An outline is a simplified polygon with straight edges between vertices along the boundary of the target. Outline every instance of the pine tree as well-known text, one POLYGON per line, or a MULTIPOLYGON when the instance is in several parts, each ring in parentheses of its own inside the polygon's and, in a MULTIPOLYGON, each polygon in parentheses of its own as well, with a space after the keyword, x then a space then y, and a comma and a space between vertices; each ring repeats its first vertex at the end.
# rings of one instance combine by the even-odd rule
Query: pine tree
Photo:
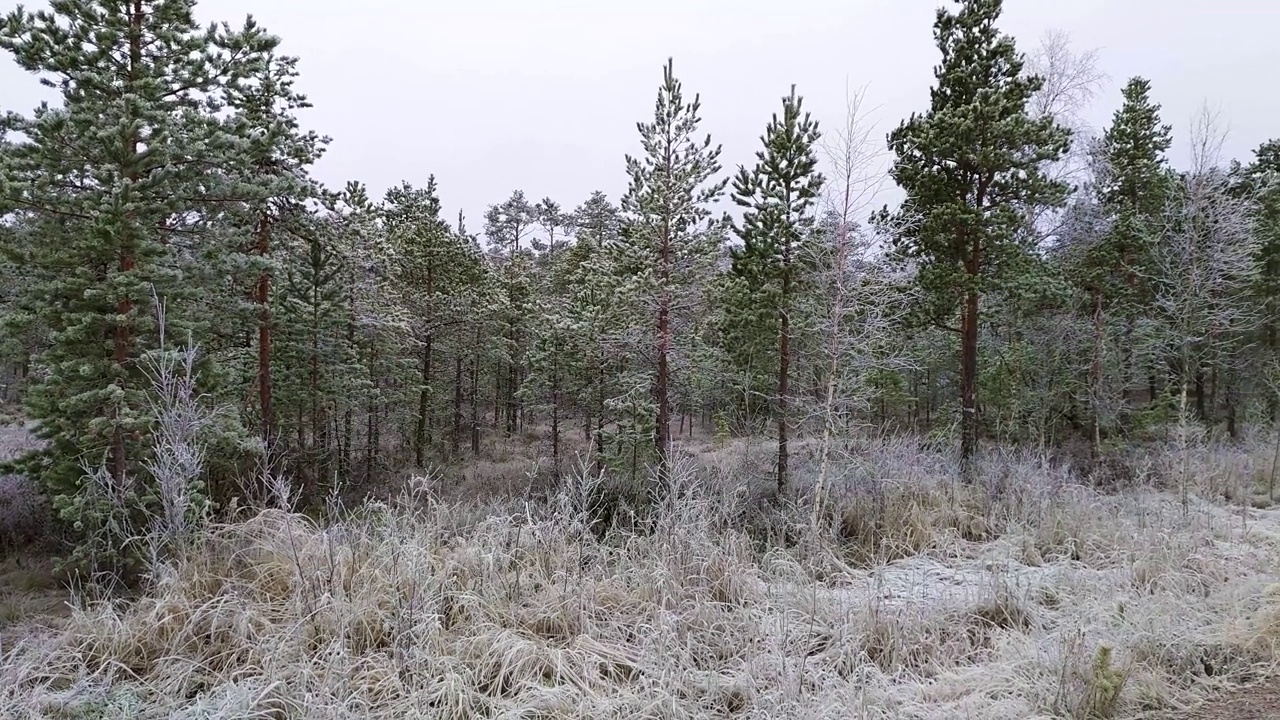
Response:
POLYGON ((311 496, 320 480, 333 470, 333 434, 330 423, 335 409, 332 400, 344 391, 343 380, 352 376, 353 354, 345 329, 345 263, 332 230, 326 223, 315 219, 308 231, 302 233, 303 241, 294 247, 292 256, 284 259, 285 273, 284 284, 276 295, 273 315, 280 325, 278 354, 274 357, 280 371, 276 378, 279 398, 287 403, 294 417, 291 425, 296 433, 296 453, 301 463, 291 469, 301 478, 304 495, 311 496))
POLYGON ((996 28, 1003 0, 962 0, 956 13, 939 8, 933 32, 943 60, 935 70, 937 83, 931 92, 931 110, 904 121, 889 137, 889 146, 896 156, 891 175, 907 195, 899 216, 914 220, 896 241, 896 250, 905 258, 918 262, 918 281, 931 297, 932 321, 944 325, 959 310, 961 345, 962 462, 970 478, 978 441, 979 314, 981 297, 993 277, 1026 250, 1025 208, 1063 202, 1068 188, 1045 177, 1043 167, 1068 151, 1070 134, 1049 118, 1033 119, 1028 112, 1028 102, 1041 86, 1041 79, 1023 74, 1023 60, 1012 39, 996 28))
MULTIPOLYGON (((1093 297, 1096 333, 1105 325, 1103 317, 1115 309, 1124 320, 1122 388, 1131 382, 1133 334, 1138 318, 1151 304, 1151 290, 1145 278, 1151 275, 1152 249, 1159 236, 1173 180, 1164 156, 1171 144, 1171 128, 1160 121, 1160 106, 1150 100, 1150 82, 1136 76, 1128 82, 1123 92, 1124 101, 1102 139, 1099 151, 1102 157, 1098 191, 1099 204, 1111 227, 1102 242, 1094 245, 1085 260, 1088 287, 1093 297)), ((1155 401, 1155 388, 1152 380, 1151 401, 1155 401)))
POLYGON ((610 382, 618 368, 620 340, 615 334, 626 325, 618 315, 619 305, 614 302, 617 279, 609 265, 609 250, 620 241, 622 222, 619 209, 611 203, 603 192, 597 191, 573 213, 572 223, 576 228, 576 242, 569 250, 563 269, 563 285, 569 293, 566 311, 572 330, 570 360, 575 363, 576 372, 571 369, 571 392, 577 396, 577 404, 583 421, 584 437, 590 441, 594 451, 597 473, 601 470, 605 461, 605 427, 609 420, 606 405, 607 399, 614 396, 615 383, 610 382))
POLYGON ((81 463, 104 463, 111 483, 129 490, 136 507, 147 502, 145 459, 149 422, 141 353, 159 342, 149 300, 155 293, 169 305, 167 337, 177 343, 201 335, 207 325, 191 310, 198 295, 219 290, 199 287, 187 277, 209 228, 204 222, 223 203, 246 195, 230 181, 241 146, 234 127, 219 115, 226 86, 253 73, 279 42, 249 21, 241 31, 196 25, 190 0, 55 0, 46 11, 13 10, 2 22, 0 44, 21 66, 61 93, 61 107, 43 106, 27 117, 10 115, 4 123, 23 138, 6 153, 1 183, 13 203, 31 212, 39 229, 23 252, 23 261, 35 276, 25 292, 31 318, 50 332, 51 343, 35 360, 46 372, 27 398, 28 410, 50 445, 36 471, 69 522, 86 522, 81 463))
POLYGON ((464 288, 460 284, 460 269, 468 260, 468 246, 441 217, 441 205, 434 176, 430 176, 426 187, 420 189, 404 183, 387 192, 383 214, 388 239, 394 249, 396 260, 395 285, 406 289, 403 299, 414 330, 413 337, 419 349, 420 380, 412 440, 415 464, 419 467, 425 466, 428 448, 433 443, 432 396, 436 388, 435 375, 438 340, 444 331, 467 322, 464 304, 459 297, 464 288))
POLYGON ((300 129, 295 113, 311 106, 306 97, 295 91, 297 58, 270 53, 251 75, 238 79, 228 86, 228 106, 236 112, 234 119, 238 136, 245 138, 240 157, 244 165, 236 178, 250 195, 243 220, 237 224, 251 230, 251 241, 243 246, 230 248, 219 265, 231 264, 233 271, 242 268, 253 274, 248 297, 257 331, 256 384, 260 433, 268 463, 276 460, 276 442, 280 437, 275 409, 273 381, 273 279, 279 267, 278 249, 272 237, 306 214, 305 203, 318 197, 321 191, 308 175, 309 169, 321 156, 329 139, 300 129))
POLYGON ((489 253, 501 279, 505 293, 505 305, 500 314, 505 331, 506 372, 495 377, 495 425, 499 422, 498 413, 505 413, 505 432, 509 437, 517 431, 520 420, 519 390, 523 377, 529 317, 531 313, 533 293, 533 253, 524 243, 531 238, 538 219, 538 212, 526 199, 523 191, 515 191, 507 201, 490 207, 486 213, 485 234, 489 242, 489 253))
POLYGON ((559 204, 550 198, 545 198, 532 208, 543 237, 533 239, 531 246, 538 254, 536 261, 538 275, 535 291, 539 302, 536 325, 532 330, 532 338, 526 361, 528 373, 520 393, 548 412, 550 423, 550 449, 554 476, 560 478, 562 462, 562 422, 566 417, 566 401, 565 392, 571 366, 569 355, 573 326, 567 315, 569 289, 565 282, 566 248, 569 242, 572 217, 563 211, 559 204))
POLYGON ((792 315, 797 310, 796 296, 807 254, 802 245, 814 223, 812 211, 825 179, 817 170, 815 146, 820 136, 817 123, 802 111, 802 99, 797 97, 793 86, 790 96, 783 98, 782 118, 775 114, 762 139, 765 148, 757 153, 757 164, 751 172, 741 166, 733 184, 733 200, 746 209, 741 226, 734 228, 744 245, 732 253, 732 273, 745 287, 747 305, 771 340, 773 347, 769 364, 776 376, 774 412, 778 435, 776 475, 779 493, 787 488, 789 417, 793 326, 792 315))
POLYGON ((533 212, 537 224, 544 233, 545 238, 535 238, 531 243, 534 250, 541 254, 548 264, 552 264, 557 260, 561 250, 569 243, 569 226, 572 220, 571 216, 565 213, 557 202, 549 198, 545 198, 533 206, 533 212))
POLYGON ((676 77, 669 59, 655 105, 654 121, 637 124, 645 153, 640 157, 626 156, 630 184, 622 202, 627 228, 616 248, 620 257, 613 264, 619 270, 635 270, 627 289, 645 308, 653 323, 646 333, 647 349, 654 359, 652 395, 655 407, 654 440, 658 458, 660 483, 667 483, 671 448, 672 360, 683 340, 677 335, 686 328, 696 306, 699 285, 718 256, 721 238, 708 206, 721 196, 728 180, 713 180, 720 170, 720 146, 712 146, 710 135, 698 140, 700 97, 686 103, 681 82, 676 77))
POLYGON ((363 479, 370 482, 393 461, 384 452, 383 433, 413 421, 412 413, 397 412, 414 406, 418 365, 401 350, 401 339, 412 336, 412 321, 404 297, 418 289, 398 286, 394 281, 398 263, 397 250, 386 233, 381 211, 371 200, 363 183, 350 181, 331 212, 344 265, 343 287, 347 288, 345 312, 348 344, 356 351, 362 379, 355 387, 356 392, 339 396, 345 403, 340 445, 344 471, 336 476, 340 481, 351 482, 356 478, 350 470, 356 435, 353 425, 356 416, 363 410, 363 479))
MULTIPOLYGON (((1253 162, 1241 169, 1238 190, 1250 198, 1255 233, 1259 239, 1258 280, 1254 291, 1261 311, 1262 344, 1266 352, 1265 361, 1267 371, 1274 376, 1280 371, 1280 140, 1271 140, 1264 143, 1256 150, 1253 162)), ((1268 413, 1272 422, 1280 418, 1280 405, 1277 401, 1277 393, 1273 391, 1268 399, 1268 413)))

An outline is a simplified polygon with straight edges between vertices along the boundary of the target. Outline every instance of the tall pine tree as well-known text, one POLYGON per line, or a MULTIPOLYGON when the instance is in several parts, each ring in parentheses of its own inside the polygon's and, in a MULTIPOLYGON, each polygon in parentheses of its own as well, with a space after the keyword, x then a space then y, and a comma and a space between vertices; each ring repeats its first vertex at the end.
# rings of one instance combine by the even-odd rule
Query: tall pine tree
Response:
POLYGON ((270 53, 255 72, 228 85, 227 103, 236 113, 234 121, 238 136, 245 138, 239 156, 243 164, 235 177, 250 195, 237 225, 248 231, 249 241, 234 243, 216 265, 230 264, 232 272, 248 270, 248 303, 256 329, 255 377, 259 431, 268 462, 278 460, 276 444, 280 437, 274 397, 273 354, 275 327, 272 309, 280 252, 276 236, 305 219, 307 203, 320 195, 319 187, 309 176, 309 168, 320 158, 329 139, 300 128, 295 112, 310 107, 306 97, 296 91, 297 58, 270 53))
POLYGON ((933 33, 943 59, 935 70, 936 84, 931 93, 931 108, 924 114, 914 114, 889 135, 889 146, 896 156, 891 175, 907 195, 899 213, 912 220, 896 240, 896 251, 918 265, 918 280, 931 297, 932 321, 948 327, 958 310, 961 343, 960 364, 962 426, 961 457, 966 477, 971 475, 979 437, 978 399, 980 304, 985 290, 1006 265, 1022 256, 1032 240, 1026 229, 1026 207, 1062 203, 1069 188, 1044 176, 1045 164, 1061 157, 1069 147, 1070 133, 1049 118, 1032 118, 1027 103, 1043 84, 1040 78, 1023 74, 1024 61, 1012 38, 995 27, 1002 10, 1003 0, 960 0, 958 12, 938 9, 933 33))
POLYGON ((34 274, 25 294, 31 317, 49 331, 51 342, 35 360, 45 370, 26 402, 49 446, 36 472, 69 521, 88 523, 81 464, 104 465, 112 484, 128 493, 139 510, 149 495, 145 463, 150 422, 141 354, 160 343, 149 301, 154 292, 168 305, 166 338, 178 342, 201 338, 205 326, 192 309, 199 294, 220 292, 218 287, 199 287, 188 274, 209 231, 207 221, 223 203, 249 196, 231 181, 242 144, 223 114, 225 88, 259 69, 278 42, 250 21, 241 31, 197 25, 190 0, 53 0, 49 10, 30 12, 18 7, 0 25, 0 44, 24 68, 61 93, 60 107, 42 106, 29 116, 9 115, 4 123, 23 137, 6 154, 0 183, 14 204, 31 212, 39 228, 23 251, 23 262, 34 274))
POLYGON ((524 243, 530 239, 538 219, 538 212, 521 191, 515 191, 505 202, 489 207, 486 213, 485 234, 489 242, 489 256, 498 271, 505 293, 505 304, 499 313, 500 321, 505 327, 505 373, 495 375, 495 425, 499 424, 499 415, 505 414, 505 432, 509 437, 517 431, 520 419, 519 389, 523 379, 530 311, 532 307, 533 253, 524 243))
POLYGON ((576 228, 576 242, 570 249, 563 269, 564 285, 569 293, 566 311, 571 330, 571 361, 573 366, 570 390, 577 398, 576 404, 583 421, 584 437, 592 443, 597 473, 602 469, 605 461, 605 427, 608 421, 605 401, 614 396, 615 378, 620 366, 616 331, 625 325, 619 316, 620 305, 614 301, 615 278, 609 266, 609 249, 620 241, 622 222, 619 209, 611 203, 603 192, 597 191, 573 213, 572 223, 576 228))
MULTIPOLYGON (((1160 121, 1160 105, 1150 100, 1150 82, 1136 76, 1128 82, 1123 92, 1123 103, 1103 136, 1100 150, 1102 158, 1098 192, 1101 208, 1111 227, 1101 243, 1096 244, 1086 259, 1097 322, 1101 324, 1102 316, 1116 311, 1124 321, 1122 386, 1128 388, 1134 371, 1132 354, 1134 328, 1139 318, 1151 305, 1151 290, 1146 279, 1151 276, 1151 253, 1160 234, 1174 179, 1167 165, 1165 154, 1171 145, 1171 128, 1160 121)), ((1151 380, 1151 401, 1155 400, 1155 381, 1151 380)))
POLYGON ((817 170, 815 146, 820 136, 817 123, 802 108, 802 99, 797 97, 793 85, 791 94, 783 99, 783 116, 774 115, 762 138, 764 149, 757 152, 757 163, 751 172, 741 166, 733 184, 733 200, 746 209, 740 226, 734 228, 744 245, 732 253, 732 275, 746 287, 747 313, 758 321, 752 324, 773 341, 769 365, 777 378, 773 402, 778 438, 776 476, 779 492, 787 488, 791 397, 790 389, 793 327, 792 316, 796 309, 797 283, 802 280, 803 264, 812 256, 801 247, 814 223, 813 208, 825 180, 817 170))
POLYGON ((436 390, 437 355, 439 350, 439 340, 446 330, 468 322, 463 310, 468 305, 460 297, 464 290, 460 285, 461 269, 469 258, 469 246, 442 218, 435 177, 430 176, 426 188, 416 188, 405 182, 387 192, 383 216, 388 239, 395 251, 396 265, 395 284, 409 290, 403 299, 414 329, 413 336, 417 345, 420 377, 412 441, 415 465, 424 467, 433 439, 433 396, 436 390))
POLYGON ((717 257, 722 240, 709 206, 722 195, 728 180, 714 180, 720 169, 720 146, 713 146, 710 136, 696 137, 701 123, 699 95, 687 102, 670 60, 665 67, 652 122, 637 124, 644 152, 642 156, 625 158, 630 184, 621 204, 628 227, 616 247, 620 257, 615 267, 634 270, 628 289, 651 320, 644 349, 653 359, 652 397, 656 408, 654 440, 659 466, 659 482, 665 484, 669 478, 671 438, 673 356, 679 352, 680 331, 688 326, 706 269, 717 257))

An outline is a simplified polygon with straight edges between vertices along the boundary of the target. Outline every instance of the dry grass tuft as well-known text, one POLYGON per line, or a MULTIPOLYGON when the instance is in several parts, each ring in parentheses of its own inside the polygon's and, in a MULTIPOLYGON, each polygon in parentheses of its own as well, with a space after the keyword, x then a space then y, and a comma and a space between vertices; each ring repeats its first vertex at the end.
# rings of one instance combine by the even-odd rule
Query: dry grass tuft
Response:
POLYGON ((343 521, 325 525, 277 510, 209 529, 154 572, 149 590, 137 600, 83 604, 59 631, 30 632, 23 645, 6 644, 0 667, 0 716, 30 718, 968 718, 1129 717, 1144 709, 1186 707, 1225 685, 1257 679, 1270 671, 1280 637, 1280 593, 1274 558, 1280 546, 1280 513, 1224 504, 1220 495, 1193 495, 1188 503, 1153 484, 1114 494, 1075 485, 1067 473, 1036 457, 994 458, 980 487, 956 487, 945 458, 909 442, 854 447, 837 480, 830 513, 814 528, 804 498, 772 499, 740 469, 758 453, 731 445, 681 463, 674 492, 644 524, 601 532, 597 505, 601 485, 589 477, 571 478, 550 501, 462 505, 425 494, 364 507, 343 521))

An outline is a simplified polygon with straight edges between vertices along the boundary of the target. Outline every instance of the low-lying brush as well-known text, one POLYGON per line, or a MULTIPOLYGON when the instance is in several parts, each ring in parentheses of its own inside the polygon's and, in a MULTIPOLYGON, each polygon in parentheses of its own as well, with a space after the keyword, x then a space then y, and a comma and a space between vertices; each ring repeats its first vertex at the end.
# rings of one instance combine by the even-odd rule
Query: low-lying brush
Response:
POLYGON ((324 524, 276 509, 203 529, 154 570, 141 598, 82 604, 60 629, 30 633, 0 661, 0 716, 20 718, 1018 718, 1119 718, 1148 709, 1184 707, 1222 687, 1268 674, 1280 634, 1279 513, 1225 504, 1219 495, 1195 492, 1186 503, 1157 480, 1113 494, 1080 486, 1068 470, 1036 457, 994 458, 977 487, 957 486, 945 457, 908 442, 865 448, 839 470, 828 507, 814 526, 803 487, 813 474, 797 473, 798 496, 774 499, 732 460, 752 453, 717 450, 680 462, 673 491, 653 504, 643 522, 601 525, 599 483, 587 475, 569 479, 550 501, 472 505, 440 501, 428 486, 390 503, 373 503, 324 524))

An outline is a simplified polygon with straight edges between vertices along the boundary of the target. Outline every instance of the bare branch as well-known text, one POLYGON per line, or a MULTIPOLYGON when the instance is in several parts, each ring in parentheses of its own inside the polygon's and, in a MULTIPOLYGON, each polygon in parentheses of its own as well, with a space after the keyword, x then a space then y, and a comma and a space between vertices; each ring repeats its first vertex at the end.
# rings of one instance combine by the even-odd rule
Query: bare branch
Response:
POLYGON ((1230 131, 1229 125, 1223 118, 1221 109, 1212 107, 1205 101, 1190 122, 1191 174, 1198 177, 1205 177, 1222 166, 1223 148, 1230 131))
POLYGON ((1070 36, 1062 30, 1049 30, 1042 37, 1039 46, 1027 56, 1026 71, 1042 78, 1043 87, 1032 100, 1030 111, 1037 117, 1052 117, 1058 122, 1069 127, 1077 134, 1088 134, 1089 128, 1082 115, 1100 91, 1108 77, 1098 66, 1098 51, 1094 49, 1078 52, 1073 49, 1070 36))

